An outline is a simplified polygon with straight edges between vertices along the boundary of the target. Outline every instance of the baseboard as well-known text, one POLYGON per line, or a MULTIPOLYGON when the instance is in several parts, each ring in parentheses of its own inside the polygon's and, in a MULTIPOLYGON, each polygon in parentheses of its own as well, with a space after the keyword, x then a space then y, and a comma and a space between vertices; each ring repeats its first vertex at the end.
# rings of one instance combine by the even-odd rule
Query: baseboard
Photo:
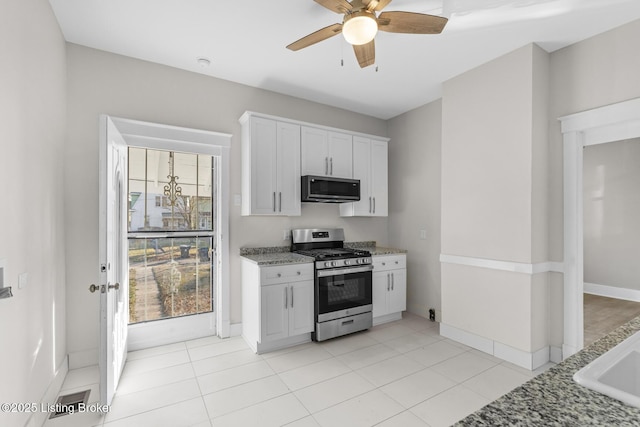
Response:
POLYGON ((69 370, 77 369, 97 365, 99 358, 98 349, 90 349, 74 352, 70 352, 68 355, 69 363, 69 370))
POLYGON ((640 290, 630 289, 584 282, 584 292, 590 294, 607 297, 637 302, 640 302, 640 290))
POLYGON ((562 355, 562 347, 550 346, 550 361, 554 363, 559 363, 563 360, 562 355))
POLYGON ((440 334, 445 337, 461 343, 529 370, 534 370, 550 361, 551 349, 547 346, 533 352, 529 352, 511 347, 504 344, 452 326, 441 322, 440 327, 440 334))
MULTIPOLYGON (((60 364, 57 369, 52 380, 39 403, 38 408, 53 406, 55 403, 59 394, 69 369, 69 358, 67 355, 60 364)), ((50 413, 45 411, 35 411, 27 421, 24 427, 38 427, 43 426, 50 413)))
POLYGON ((238 323, 234 324, 230 324, 229 330, 231 338, 232 337, 241 336, 242 334, 242 323, 238 323))

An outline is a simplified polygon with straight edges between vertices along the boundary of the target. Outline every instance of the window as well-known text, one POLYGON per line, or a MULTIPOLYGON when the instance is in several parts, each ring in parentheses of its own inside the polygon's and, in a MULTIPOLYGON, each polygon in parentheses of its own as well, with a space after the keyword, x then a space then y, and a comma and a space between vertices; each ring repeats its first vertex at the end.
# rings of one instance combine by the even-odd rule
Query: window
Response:
POLYGON ((129 147, 129 171, 128 186, 130 205, 128 221, 130 296, 130 324, 208 312, 213 312, 213 290, 212 258, 215 254, 213 220, 216 186, 214 169, 217 158, 205 155, 129 147))

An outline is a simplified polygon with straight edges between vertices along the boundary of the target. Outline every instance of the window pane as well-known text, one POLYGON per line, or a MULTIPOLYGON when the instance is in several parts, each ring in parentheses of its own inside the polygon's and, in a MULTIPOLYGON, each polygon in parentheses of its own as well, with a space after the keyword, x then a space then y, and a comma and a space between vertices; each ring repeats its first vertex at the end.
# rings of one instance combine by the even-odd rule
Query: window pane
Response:
POLYGON ((192 237, 191 238, 129 239, 130 299, 130 323, 134 323, 213 311, 212 292, 212 264, 209 256, 212 238, 192 237))
POLYGON ((213 230, 212 213, 212 173, 213 159, 209 156, 130 147, 129 152, 129 197, 130 203, 129 232, 150 231, 213 230))

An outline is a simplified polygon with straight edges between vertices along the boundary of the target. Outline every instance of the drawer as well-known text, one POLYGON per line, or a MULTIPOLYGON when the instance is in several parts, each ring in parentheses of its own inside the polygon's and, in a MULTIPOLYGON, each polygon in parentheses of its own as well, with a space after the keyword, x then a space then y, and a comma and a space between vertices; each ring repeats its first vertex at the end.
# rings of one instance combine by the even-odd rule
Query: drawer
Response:
POLYGON ((374 268, 374 272, 377 271, 382 271, 396 269, 406 269, 406 255, 402 254, 400 255, 395 255, 373 256, 372 260, 374 268))
POLYGON ((313 279, 314 275, 313 264, 309 263, 310 264, 291 264, 271 266, 261 267, 261 284, 266 285, 313 279))

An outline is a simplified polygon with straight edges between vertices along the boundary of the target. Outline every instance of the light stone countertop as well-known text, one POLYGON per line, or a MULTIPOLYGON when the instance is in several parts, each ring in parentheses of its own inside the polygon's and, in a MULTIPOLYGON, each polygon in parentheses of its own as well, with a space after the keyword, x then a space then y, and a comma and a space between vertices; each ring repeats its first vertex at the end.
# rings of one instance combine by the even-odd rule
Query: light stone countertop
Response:
MULTIPOLYGON (((249 260, 259 265, 272 265, 291 264, 310 263, 315 262, 313 258, 297 254, 290 252, 290 246, 277 246, 273 247, 266 247, 244 248, 240 248, 240 255, 244 258, 249 260)), ((401 249, 391 248, 376 246, 376 241, 367 241, 365 242, 345 242, 345 247, 362 249, 370 251, 372 256, 381 255, 403 254, 408 251, 401 249)))
POLYGON ((625 404, 617 400, 582 386, 573 381, 573 374, 627 338, 640 330, 640 317, 634 319, 555 366, 537 376, 457 423, 456 426, 640 426, 640 409, 625 404))

